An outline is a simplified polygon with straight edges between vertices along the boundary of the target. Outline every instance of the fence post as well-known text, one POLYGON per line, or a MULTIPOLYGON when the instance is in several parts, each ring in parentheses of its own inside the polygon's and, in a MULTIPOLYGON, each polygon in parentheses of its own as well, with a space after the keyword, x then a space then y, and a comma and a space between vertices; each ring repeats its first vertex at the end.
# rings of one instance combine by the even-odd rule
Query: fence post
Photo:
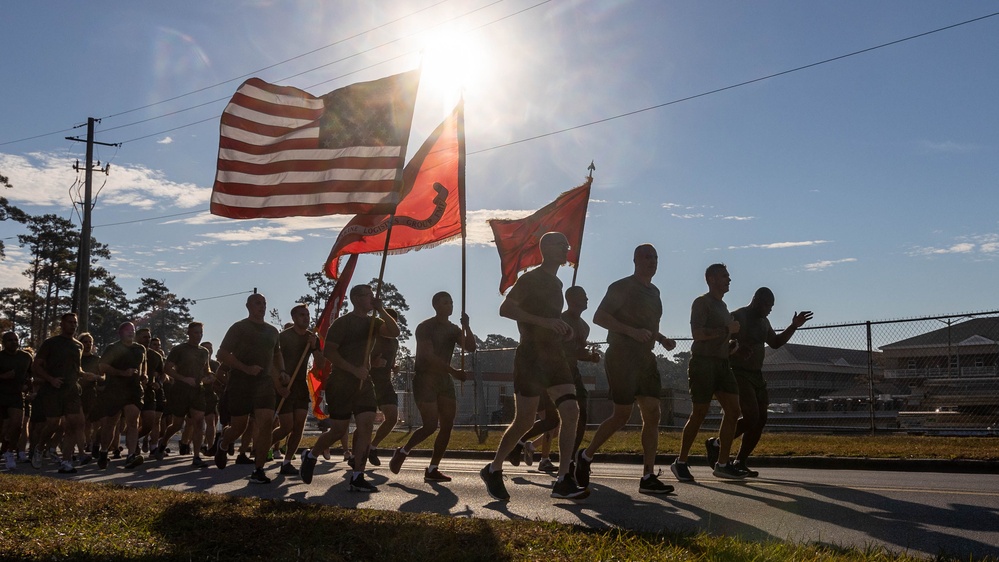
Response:
POLYGON ((871 322, 866 320, 866 331, 868 359, 869 391, 870 429, 872 435, 876 434, 875 408, 874 381, 874 368, 871 322))
POLYGON ((477 359, 479 351, 477 350, 471 354, 474 377, 475 421, 476 425, 476 434, 480 444, 484 443, 488 435, 488 421, 485 417, 486 413, 484 391, 483 377, 480 364, 477 359))

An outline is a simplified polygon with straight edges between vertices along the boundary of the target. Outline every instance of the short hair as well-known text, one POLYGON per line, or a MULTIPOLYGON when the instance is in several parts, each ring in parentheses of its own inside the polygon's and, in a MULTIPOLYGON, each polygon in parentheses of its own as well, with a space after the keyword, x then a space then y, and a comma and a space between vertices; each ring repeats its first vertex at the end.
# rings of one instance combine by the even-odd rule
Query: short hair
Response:
POLYGON ((60 318, 61 321, 65 321, 67 318, 71 317, 76 318, 77 314, 74 312, 70 312, 63 314, 60 318))
POLYGON ((705 278, 707 278, 720 274, 722 271, 727 270, 727 266, 723 263, 716 263, 708 266, 705 271, 705 278))
POLYGON ((14 339, 18 341, 20 341, 20 339, 17 333, 13 331, 9 331, 4 333, 3 332, 2 339, 5 340, 10 339, 14 339))
POLYGON ((133 326, 134 329, 134 325, 131 321, 127 321, 122 323, 121 323, 117 329, 117 333, 119 334, 128 326, 133 326))
POLYGON ((441 291, 434 294, 431 300, 432 306, 436 307, 441 300, 446 297, 451 299, 451 295, 445 291, 441 291))
POLYGON ((767 287, 761 287, 754 293, 753 300, 754 302, 758 302, 765 299, 772 304, 775 300, 775 296, 771 289, 767 287))
POLYGON ((633 259, 637 259, 639 252, 645 249, 650 249, 655 251, 655 247, 650 243, 644 243, 637 246, 634 250, 633 255, 633 259))
POLYGON ((351 302, 354 302, 365 290, 374 292, 369 284, 360 284, 352 287, 349 292, 349 298, 351 302))
POLYGON ((567 299, 576 297, 580 297, 585 295, 585 291, 582 286, 574 285, 566 289, 565 296, 567 299))
POLYGON ((143 327, 136 330, 136 334, 145 333, 150 333, 151 336, 151 329, 147 327, 143 327))
POLYGON ((201 342, 200 347, 204 347, 208 349, 213 350, 214 346, 210 341, 205 341, 201 342))
POLYGON ((193 321, 189 323, 188 328, 189 331, 194 328, 195 328, 199 327, 203 329, 203 323, 198 321, 193 321))
POLYGON ((290 312, 293 316, 295 314, 296 310, 303 309, 304 309, 307 314, 309 311, 309 309, 307 305, 303 303, 298 303, 293 306, 293 307, 290 312))

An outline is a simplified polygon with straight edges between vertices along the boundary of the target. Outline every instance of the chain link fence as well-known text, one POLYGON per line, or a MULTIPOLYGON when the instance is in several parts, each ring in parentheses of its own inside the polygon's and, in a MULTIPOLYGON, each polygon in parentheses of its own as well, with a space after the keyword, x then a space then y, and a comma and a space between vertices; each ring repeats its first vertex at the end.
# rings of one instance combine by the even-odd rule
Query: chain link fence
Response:
MULTIPOLYGON (((776 350, 768 348, 763 370, 768 384, 770 404, 768 430, 807 432, 891 432, 950 435, 999 435, 999 311, 978 313, 801 327, 787 344, 776 350)), ((513 349, 495 349, 466 354, 463 365, 475 375, 464 383, 455 382, 458 401, 457 425, 499 429, 513 419, 513 349)), ((690 355, 690 337, 677 337, 677 348, 667 354, 657 346, 663 387, 661 428, 680 431, 690 412, 686 370, 690 355)), ((580 363, 585 386, 591 391, 586 410, 591 424, 600 423, 612 410, 602 363, 580 363)), ((419 427, 419 414, 411 395, 412 358, 400 358, 400 427, 419 427)), ((718 427, 722 415, 715 401, 704 428, 718 427)), ((630 423, 636 426, 641 424, 637 408, 630 423)))

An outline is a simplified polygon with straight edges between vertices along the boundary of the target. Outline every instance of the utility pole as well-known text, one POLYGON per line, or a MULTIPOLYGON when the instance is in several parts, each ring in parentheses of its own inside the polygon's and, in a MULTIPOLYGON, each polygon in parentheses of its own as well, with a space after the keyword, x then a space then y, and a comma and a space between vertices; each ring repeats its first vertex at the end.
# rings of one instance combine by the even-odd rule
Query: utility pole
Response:
MULTIPOLYGON (((94 140, 94 133, 95 123, 100 120, 90 117, 87 122, 87 139, 82 139, 75 137, 64 137, 68 140, 80 142, 86 142, 85 185, 83 207, 83 222, 81 230, 81 242, 78 256, 77 277, 76 281, 77 289, 75 293, 78 307, 79 325, 79 332, 89 331, 89 301, 91 237, 92 224, 91 220, 92 200, 93 146, 96 144, 104 146, 120 146, 120 143, 102 143, 94 140)), ((108 174, 110 166, 106 164, 104 168, 98 170, 108 174)), ((79 162, 73 168, 79 172, 79 162)))

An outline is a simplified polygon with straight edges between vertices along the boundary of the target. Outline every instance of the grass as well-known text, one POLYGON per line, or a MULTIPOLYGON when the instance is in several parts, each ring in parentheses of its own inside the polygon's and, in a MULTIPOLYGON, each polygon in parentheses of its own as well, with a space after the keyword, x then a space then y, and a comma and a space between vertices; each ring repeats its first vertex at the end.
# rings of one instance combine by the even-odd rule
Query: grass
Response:
POLYGON ((357 509, 154 489, 132 489, 116 486, 70 482, 36 476, 0 475, 0 560, 145 560, 150 561, 253 560, 393 560, 397 559, 446 561, 573 560, 788 561, 913 561, 917 558, 877 548, 843 549, 820 544, 757 543, 703 534, 638 533, 620 530, 594 530, 548 522, 490 520, 357 509))
MULTIPOLYGON (((754 452, 755 456, 793 457, 807 456, 902 459, 952 459, 999 460, 999 439, 992 437, 948 437, 904 435, 848 436, 782 433, 765 434, 754 452)), ((491 430, 482 444, 471 429, 457 430, 453 433, 449 448, 453 450, 496 451, 502 430, 491 430)), ((638 453, 641 449, 639 431, 630 430, 620 432, 611 438, 600 450, 604 453, 638 453)), ((676 454, 680 446, 680 432, 660 432, 659 452, 663 454, 676 454)), ((396 431, 380 444, 384 450, 404 445, 410 434, 404 431, 396 431)), ((695 443, 693 454, 703 454, 703 441, 713 435, 705 432, 700 435, 695 443)), ((432 448, 432 438, 421 444, 419 448, 432 448)), ((589 442, 593 432, 589 431, 583 441, 584 445, 589 442)), ((307 440, 305 444, 310 446, 314 439, 307 440)))

